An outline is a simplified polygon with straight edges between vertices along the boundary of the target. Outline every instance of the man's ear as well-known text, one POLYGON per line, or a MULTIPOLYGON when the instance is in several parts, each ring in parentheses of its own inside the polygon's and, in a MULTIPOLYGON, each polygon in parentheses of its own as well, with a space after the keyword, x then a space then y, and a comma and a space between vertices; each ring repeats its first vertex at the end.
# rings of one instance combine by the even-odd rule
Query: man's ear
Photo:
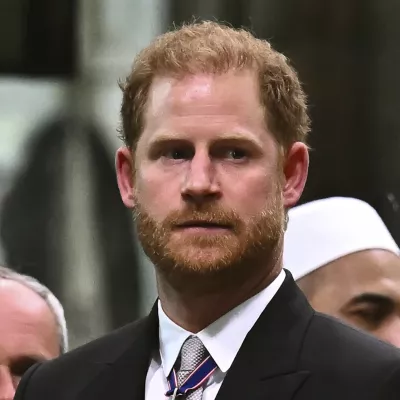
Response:
POLYGON ((304 143, 296 142, 289 148, 285 158, 283 168, 284 177, 283 196, 284 206, 287 208, 294 206, 299 200, 304 189, 308 174, 309 159, 308 148, 304 143))
POLYGON ((135 188, 134 175, 134 155, 131 149, 125 146, 118 148, 116 155, 116 167, 117 181, 121 197, 123 202, 126 207, 132 209, 135 205, 135 199, 134 192, 135 188))

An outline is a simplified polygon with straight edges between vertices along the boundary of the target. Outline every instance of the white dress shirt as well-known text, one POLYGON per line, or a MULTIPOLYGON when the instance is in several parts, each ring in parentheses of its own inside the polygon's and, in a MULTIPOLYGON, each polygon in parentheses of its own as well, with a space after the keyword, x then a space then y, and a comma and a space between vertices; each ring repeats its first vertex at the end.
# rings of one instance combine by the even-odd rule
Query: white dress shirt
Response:
MULTIPOLYGON (((196 335, 202 342, 216 363, 218 368, 208 380, 204 390, 202 400, 214 400, 225 376, 233 362, 245 338, 258 319, 265 308, 274 296, 282 284, 285 278, 285 273, 283 269, 278 276, 268 287, 235 308, 201 331, 196 335)), ((167 400, 165 394, 168 389, 167 377, 170 373, 177 359, 184 341, 193 334, 183 329, 170 320, 163 310, 159 301, 158 304, 160 350, 152 358, 146 378, 145 395, 145 400, 167 400)))

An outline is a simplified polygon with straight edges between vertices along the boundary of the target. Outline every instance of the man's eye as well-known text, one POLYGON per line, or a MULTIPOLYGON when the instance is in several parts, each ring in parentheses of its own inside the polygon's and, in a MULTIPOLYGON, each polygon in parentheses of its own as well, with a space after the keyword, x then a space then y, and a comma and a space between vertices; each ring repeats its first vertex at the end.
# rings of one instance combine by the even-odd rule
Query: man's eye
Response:
POLYGON ((370 308, 357 310, 354 314, 356 316, 361 319, 366 323, 372 325, 378 325, 387 317, 390 312, 387 310, 378 307, 374 307, 370 308))
POLYGON ((187 149, 173 149, 166 151, 163 156, 168 159, 177 160, 184 160, 192 158, 193 155, 191 150, 187 149))
POLYGON ((229 158, 236 160, 239 160, 244 158, 247 156, 247 152, 245 150, 241 149, 232 149, 227 152, 228 159, 229 158))
POLYGON ((24 357, 20 359, 13 362, 10 366, 10 370, 11 374, 15 377, 22 377, 23 374, 32 366, 38 362, 39 362, 39 359, 36 359, 28 357, 24 357))

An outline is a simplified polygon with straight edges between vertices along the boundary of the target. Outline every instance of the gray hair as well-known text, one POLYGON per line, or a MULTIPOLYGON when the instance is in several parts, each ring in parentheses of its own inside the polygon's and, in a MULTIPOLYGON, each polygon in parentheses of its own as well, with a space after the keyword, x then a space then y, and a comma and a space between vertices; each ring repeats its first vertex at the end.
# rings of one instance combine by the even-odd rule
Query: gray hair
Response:
POLYGON ((59 336, 60 348, 60 353, 63 354, 68 351, 68 335, 66 321, 64 314, 64 310, 60 302, 50 290, 33 277, 21 274, 9 268, 0 266, 0 279, 5 279, 17 282, 30 289, 41 297, 46 303, 55 317, 59 336))

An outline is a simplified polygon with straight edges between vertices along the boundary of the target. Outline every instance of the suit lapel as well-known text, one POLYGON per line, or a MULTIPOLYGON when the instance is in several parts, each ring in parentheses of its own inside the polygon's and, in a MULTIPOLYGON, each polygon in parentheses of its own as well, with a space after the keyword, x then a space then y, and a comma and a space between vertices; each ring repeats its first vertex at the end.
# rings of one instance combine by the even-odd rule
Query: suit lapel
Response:
MULTIPOLYGON (((313 313, 312 309, 294 282, 290 273, 286 271, 286 280, 247 336, 225 378, 215 400, 247 399, 258 400, 290 400, 308 377, 310 372, 298 369, 301 344, 313 313)), ((157 306, 155 305, 149 316, 132 331, 132 338, 120 356, 115 361, 92 364, 94 379, 80 394, 77 400, 143 400, 145 395, 145 381, 153 350, 158 348, 158 323, 157 306)))
POLYGON ((225 378, 217 396, 216 400, 246 399, 259 400, 290 400, 309 375, 309 371, 298 370, 301 345, 313 312, 307 301, 294 282, 290 273, 286 270, 286 279, 277 293, 260 317, 246 338, 225 378))
POLYGON ((145 396, 145 381, 151 358, 153 349, 158 348, 158 322, 157 307, 154 306, 149 316, 138 326, 132 332, 133 339, 121 356, 113 362, 107 364, 103 364, 101 371, 92 381, 80 394, 78 400, 143 400, 145 396))

